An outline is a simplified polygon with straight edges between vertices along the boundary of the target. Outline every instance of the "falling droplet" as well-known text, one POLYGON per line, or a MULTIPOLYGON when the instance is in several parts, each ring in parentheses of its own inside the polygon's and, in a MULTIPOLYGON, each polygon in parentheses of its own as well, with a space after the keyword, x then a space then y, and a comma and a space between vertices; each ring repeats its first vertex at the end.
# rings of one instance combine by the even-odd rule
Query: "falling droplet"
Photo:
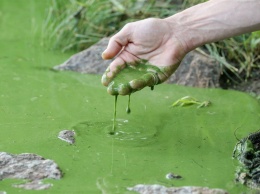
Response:
POLYGON ((114 107, 114 111, 113 124, 112 130, 110 134, 111 134, 111 135, 115 133, 115 130, 116 126, 115 128, 116 122, 116 114, 117 100, 118 95, 115 95, 114 107))
POLYGON ((130 95, 129 93, 128 105, 126 109, 127 114, 130 114, 131 113, 130 104, 130 95))
POLYGON ((107 134, 111 135, 115 135, 115 133, 116 132, 112 131, 107 134))

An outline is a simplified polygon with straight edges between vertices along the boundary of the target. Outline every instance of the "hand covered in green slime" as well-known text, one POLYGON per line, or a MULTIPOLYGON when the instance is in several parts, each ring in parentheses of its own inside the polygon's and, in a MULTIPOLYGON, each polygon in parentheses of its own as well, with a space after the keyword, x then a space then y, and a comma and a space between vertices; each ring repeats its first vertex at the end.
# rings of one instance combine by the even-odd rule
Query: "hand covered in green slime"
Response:
POLYGON ((166 76, 157 66, 149 65, 147 61, 143 60, 138 61, 134 63, 136 64, 126 63, 123 69, 119 70, 115 76, 114 75, 112 80, 109 79, 107 75, 110 72, 109 69, 106 71, 102 77, 102 83, 108 83, 108 87, 107 90, 109 94, 114 95, 127 95, 139 90, 140 90, 147 86, 151 87, 153 90, 153 86, 158 84, 162 82, 161 81, 160 77, 164 77, 166 76))
POLYGON ((112 95, 128 95, 147 86, 153 87, 153 86, 161 83, 168 79, 171 75, 178 67, 182 59, 187 52, 184 48, 182 44, 173 33, 172 25, 167 20, 151 18, 131 23, 124 26, 121 31, 114 35, 110 40, 106 50, 102 54, 103 59, 114 59, 105 72, 102 77, 102 84, 108 87, 108 93, 112 95), (136 76, 131 78, 130 74, 136 76), (129 78, 122 79, 127 76, 129 78))

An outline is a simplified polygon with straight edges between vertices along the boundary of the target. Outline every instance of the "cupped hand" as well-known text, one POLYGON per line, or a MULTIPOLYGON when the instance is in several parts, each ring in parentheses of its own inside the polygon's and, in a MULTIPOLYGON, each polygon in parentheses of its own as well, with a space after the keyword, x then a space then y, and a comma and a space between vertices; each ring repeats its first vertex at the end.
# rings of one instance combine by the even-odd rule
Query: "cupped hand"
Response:
POLYGON ((143 76, 137 77, 133 80, 130 80, 129 83, 121 83, 129 86, 131 88, 125 92, 116 91, 114 90, 108 89, 108 93, 113 95, 122 94, 124 95, 129 94, 133 91, 139 90, 147 86, 151 86, 151 79, 156 75, 158 79, 154 85, 164 82, 176 70, 185 54, 187 53, 184 47, 175 35, 171 24, 166 21, 167 20, 151 18, 127 24, 116 34, 111 38, 106 49, 102 55, 103 59, 114 59, 105 72, 102 77, 102 85, 107 86, 113 84, 113 79, 125 68, 129 65, 133 67, 144 61, 149 65, 155 66, 157 70, 153 76, 154 71, 150 71, 149 68, 143 69, 144 75, 151 75, 147 81, 142 84, 136 84, 143 80, 143 76))

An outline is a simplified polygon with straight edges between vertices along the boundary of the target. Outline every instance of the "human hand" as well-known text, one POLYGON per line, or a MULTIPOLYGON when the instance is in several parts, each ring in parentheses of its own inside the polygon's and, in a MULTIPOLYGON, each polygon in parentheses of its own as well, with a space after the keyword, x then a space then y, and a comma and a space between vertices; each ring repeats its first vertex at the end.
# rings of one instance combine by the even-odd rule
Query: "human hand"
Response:
POLYGON ((104 86, 108 86, 108 93, 115 95, 126 95, 143 88, 146 86, 151 86, 164 82, 177 68, 182 59, 187 52, 181 43, 175 35, 173 31, 172 24, 169 24, 166 20, 151 18, 131 23, 124 26, 121 31, 114 35, 110 40, 106 50, 102 54, 103 59, 114 59, 102 77, 102 83, 104 86), (113 81, 125 67, 132 67, 133 70, 140 71, 140 68, 134 68, 144 63, 150 67, 152 66, 155 68, 141 68, 142 73, 138 73, 138 77, 130 78, 134 80, 127 80, 127 83, 119 83, 115 86, 113 81))

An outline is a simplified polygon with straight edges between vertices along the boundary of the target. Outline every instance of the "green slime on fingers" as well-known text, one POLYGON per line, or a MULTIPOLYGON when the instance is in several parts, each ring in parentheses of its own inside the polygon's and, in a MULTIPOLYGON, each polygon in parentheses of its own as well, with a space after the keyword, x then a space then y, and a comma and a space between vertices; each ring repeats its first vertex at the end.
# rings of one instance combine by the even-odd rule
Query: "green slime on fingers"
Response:
POLYGON ((112 132, 111 130, 110 134, 113 135, 115 134, 116 126, 116 116, 117 102, 118 95, 115 95, 114 108, 113 123, 112 132))
POLYGON ((128 104, 126 110, 127 114, 131 114, 130 103, 130 97, 131 93, 133 93, 142 89, 147 86, 152 88, 150 89, 154 91, 154 85, 156 85, 160 83, 160 81, 158 77, 158 73, 162 73, 158 67, 151 65, 150 66, 146 60, 141 60, 137 62, 135 63, 137 64, 126 64, 126 68, 125 68, 118 73, 109 85, 108 88, 108 92, 113 95, 115 95, 114 110, 113 125, 111 135, 115 135, 116 125, 116 115, 117 99, 119 94, 122 95, 128 95, 128 104))
MULTIPOLYGON (((113 122, 112 131, 108 133, 111 135, 114 135, 116 130, 116 121, 117 107, 117 103, 118 95, 115 95, 114 105, 114 109, 113 122)), ((126 113, 129 114, 131 113, 130 104, 130 95, 129 95, 127 108, 126 109, 126 113)))
POLYGON ((153 65, 151 65, 145 60, 140 60, 136 62, 134 63, 136 64, 127 63, 125 68, 118 72, 111 82, 109 84, 107 90, 109 94, 114 95, 128 95, 144 88, 145 87, 151 87, 151 90, 153 90, 155 85, 159 84, 161 82, 158 75, 163 74, 161 70, 157 67, 153 65))

